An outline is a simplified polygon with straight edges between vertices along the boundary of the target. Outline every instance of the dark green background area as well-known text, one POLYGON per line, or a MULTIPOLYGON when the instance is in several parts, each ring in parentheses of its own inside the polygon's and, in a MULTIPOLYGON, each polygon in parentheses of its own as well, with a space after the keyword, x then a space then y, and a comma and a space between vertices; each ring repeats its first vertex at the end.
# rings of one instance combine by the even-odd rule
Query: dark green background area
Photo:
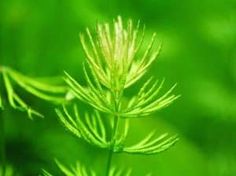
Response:
MULTIPOLYGON (((180 141, 172 148, 166 152, 153 156, 134 156, 123 154, 115 155, 113 165, 123 168, 132 167, 135 176, 141 176, 149 172, 153 172, 154 176, 236 176, 236 170, 236 43, 236 0, 230 0, 130 0, 109 0, 103 1, 78 0, 0 0, 0 64, 9 66, 30 76, 43 77, 62 75, 64 69, 77 79, 83 79, 82 64, 85 58, 79 40, 79 32, 83 32, 86 27, 92 27, 98 22, 106 21, 110 22, 120 14, 124 20, 132 17, 136 22, 139 18, 146 27, 146 34, 149 38, 153 32, 157 32, 159 38, 163 43, 162 53, 148 73, 147 77, 151 75, 158 79, 166 78, 165 90, 177 82, 176 94, 181 94, 181 98, 168 108, 156 113, 150 118, 132 120, 131 130, 129 140, 134 141, 140 139, 153 129, 157 129, 158 135, 167 132, 180 135, 180 141)), ((32 121, 27 118, 25 113, 18 112, 8 109, 4 112, 6 118, 7 148, 8 163, 19 175, 26 176, 39 175, 42 167, 58 176, 58 170, 54 162, 54 157, 67 165, 73 165, 77 160, 89 168, 94 168, 101 176, 105 168, 107 152, 90 146, 68 133, 60 124, 54 110, 54 106, 29 96, 27 101, 46 115, 45 119, 36 118, 32 121)))

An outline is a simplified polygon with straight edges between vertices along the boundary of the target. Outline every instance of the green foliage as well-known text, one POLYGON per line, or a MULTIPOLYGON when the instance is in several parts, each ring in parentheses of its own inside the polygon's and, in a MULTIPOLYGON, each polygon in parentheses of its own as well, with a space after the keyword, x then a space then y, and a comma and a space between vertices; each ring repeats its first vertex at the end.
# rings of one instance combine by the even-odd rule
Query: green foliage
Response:
MULTIPOLYGON (((67 176, 98 176, 95 171, 91 169, 87 169, 79 163, 78 164, 77 162, 75 167, 71 167, 69 168, 63 165, 58 161, 56 160, 57 165, 63 173, 64 174, 67 176)), ((128 170, 112 167, 109 173, 109 176, 131 176, 132 172, 132 170, 128 170)), ((45 170, 43 170, 43 176, 53 176, 50 173, 45 170)), ((147 174, 146 176, 151 176, 151 174, 147 174)))
MULTIPOLYGON (((56 111, 60 120, 67 129, 78 137, 84 140, 90 144, 109 151, 109 155, 106 175, 112 174, 111 163, 113 153, 145 154, 144 155, 160 153, 175 144, 178 139, 176 136, 169 136, 167 133, 157 137, 155 132, 151 132, 139 142, 130 146, 126 144, 126 140, 129 129, 129 120, 135 117, 140 118, 148 115, 169 105, 179 97, 172 93, 175 86, 171 87, 167 92, 160 96, 159 94, 164 82, 153 82, 153 78, 148 79, 141 87, 136 95, 129 99, 123 95, 125 90, 141 79, 160 52, 160 45, 157 49, 153 48, 156 34, 153 34, 150 42, 147 46, 143 45, 144 35, 144 30, 140 31, 139 23, 135 26, 131 20, 128 20, 127 24, 123 24, 121 17, 114 21, 114 30, 108 23, 102 24, 98 24, 96 29, 96 34, 92 35, 88 29, 86 29, 87 37, 83 34, 80 34, 81 43, 86 56, 87 66, 83 65, 83 69, 87 85, 84 86, 77 82, 73 77, 66 73, 65 80, 75 96, 80 100, 92 106, 95 110, 94 114, 86 113, 84 119, 80 116, 76 107, 73 108, 73 116, 64 106, 62 111, 57 109, 56 111), (145 47, 144 54, 140 49, 145 47)), ((77 172, 70 172, 60 165, 61 170, 67 175, 77 175, 77 172)), ((122 171, 118 169, 117 174, 114 169, 115 175, 122 175, 122 171)), ((82 167, 78 170, 84 170, 82 167)))
MULTIPOLYGON (((111 144, 107 135, 108 134, 108 130, 106 129, 104 120, 97 111, 93 115, 85 114, 85 119, 83 122, 81 117, 80 117, 76 106, 74 106, 74 112, 73 116, 75 116, 75 119, 71 116, 65 107, 63 107, 64 113, 63 115, 61 111, 57 110, 56 111, 61 121, 67 129, 78 137, 83 139, 89 143, 98 147, 103 148, 110 148, 111 144)), ((120 143, 124 141, 123 140, 127 134, 128 133, 124 133, 120 138, 120 143)), ((109 120, 108 124, 112 124, 112 123, 111 119, 107 119, 109 120)))
MULTIPOLYGON (((139 19, 146 24, 145 36, 151 37, 153 31, 157 31, 157 40, 163 40, 161 55, 153 63, 146 76, 151 75, 158 79, 165 77, 166 81, 163 90, 167 90, 171 83, 179 82, 174 92, 181 92, 184 96, 168 108, 149 116, 153 118, 131 120, 127 144, 134 144, 154 128, 158 135, 167 132, 171 134, 180 133, 181 142, 169 151, 159 155, 138 157, 133 155, 121 154, 116 155, 114 161, 117 166, 122 166, 126 164, 133 168, 133 175, 142 176, 150 169, 156 176, 221 176, 225 175, 232 176, 236 175, 236 137, 236 49, 236 0, 208 0, 200 1, 188 0, 178 1, 180 0, 163 1, 147 0, 143 1, 131 0, 108 1, 96 0, 74 0, 70 1, 46 0, 37 1, 33 0, 1 0, 0 5, 0 65, 6 65, 17 69, 28 76, 57 75, 64 69, 84 86, 81 64, 84 58, 77 35, 86 26, 90 27, 97 21, 111 21, 113 17, 120 13, 124 18, 131 17, 135 20, 139 19)), ((1 92, 5 108, 5 135, 8 155, 8 161, 20 176, 33 175, 38 175, 42 167, 53 173, 54 169, 51 162, 51 158, 57 157, 63 164, 70 165, 78 158, 82 164, 89 163, 96 167, 96 171, 102 173, 101 161, 105 159, 106 155, 101 155, 101 150, 95 150, 79 140, 74 136, 64 133, 55 116, 45 102, 35 98, 20 88, 14 85, 14 90, 30 105, 48 117, 43 120, 39 119, 33 122, 21 117, 27 115, 13 109, 8 113, 5 93, 1 92), (25 141, 32 146, 26 151, 25 141), (35 152, 27 155, 30 149, 35 152)), ((145 82, 141 80, 132 86, 125 95, 134 95, 139 86, 145 82)), ((80 102, 78 106, 81 118, 85 118, 82 112, 85 108, 89 114, 94 114, 92 110, 80 102)), ((1 80, 0 89, 5 88, 1 80)), ((108 118, 101 114, 104 120, 108 118)))
MULTIPOLYGON (((43 114, 40 113, 34 109, 32 109, 18 94, 16 90, 15 92, 15 86, 19 86, 16 89, 20 88, 32 95, 43 100, 59 104, 65 102, 65 95, 67 91, 67 90, 66 86, 55 85, 44 82, 43 81, 28 77, 10 68, 1 65, 0 70, 0 75, 1 75, 3 79, 3 83, 0 85, 3 85, 6 91, 7 102, 9 103, 10 107, 22 111, 26 111, 29 117, 32 118, 33 115, 40 116, 38 117, 43 117, 43 114)), ((4 107, 2 97, 0 91, 0 107, 2 108, 4 107)))
MULTIPOLYGON (((76 163, 76 166, 74 167, 72 167, 69 169, 65 166, 60 163, 61 162, 56 161, 57 165, 63 173, 64 174, 67 176, 96 176, 95 172, 91 170, 89 171, 84 167, 79 164, 81 163, 76 163)), ((44 171, 44 175, 46 176, 50 176, 50 174, 46 171, 44 171)))
POLYGON ((94 38, 88 29, 86 30, 87 34, 87 40, 83 34, 79 34, 83 48, 86 55, 88 65, 92 76, 90 77, 85 66, 83 67, 86 80, 88 84, 85 88, 82 86, 67 73, 65 80, 72 90, 77 98, 89 104, 100 111, 112 114, 117 113, 121 117, 139 117, 144 116, 167 106, 175 100, 179 96, 171 95, 174 86, 161 97, 157 98, 159 92, 162 87, 163 81, 158 87, 158 82, 151 84, 152 78, 145 82, 145 83, 136 96, 133 97, 126 106, 121 101, 124 90, 136 82, 142 77, 158 55, 160 51, 161 45, 157 50, 153 49, 154 40, 156 35, 154 33, 149 44, 142 55, 139 50, 142 46, 145 31, 139 32, 139 23, 135 28, 131 19, 128 21, 126 30, 123 26, 121 18, 119 16, 117 20, 114 24, 114 32, 110 31, 109 24, 97 24, 97 34, 94 38), (141 32, 141 37, 138 36, 141 32), (90 42, 88 45, 86 41, 90 42))

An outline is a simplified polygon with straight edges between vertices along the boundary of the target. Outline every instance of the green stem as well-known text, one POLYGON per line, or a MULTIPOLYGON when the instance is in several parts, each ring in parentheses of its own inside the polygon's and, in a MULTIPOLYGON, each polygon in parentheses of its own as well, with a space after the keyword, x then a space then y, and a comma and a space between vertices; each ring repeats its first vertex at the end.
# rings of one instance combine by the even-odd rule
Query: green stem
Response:
POLYGON ((108 155, 107 163, 106 168, 106 174, 104 175, 109 176, 109 174, 111 166, 112 161, 113 153, 112 149, 110 149, 108 155))
POLYGON ((113 129, 112 131, 111 142, 111 146, 109 150, 107 162, 106 169, 106 176, 109 176, 110 169, 111 167, 114 150, 115 145, 116 141, 115 139, 117 131, 118 131, 119 121, 119 116, 115 116, 114 121, 113 129))
MULTIPOLYGON (((113 117, 114 115, 114 121, 113 126, 111 132, 111 144, 109 150, 108 157, 107 161, 106 170, 105 176, 109 176, 110 171, 112 163, 113 156, 114 152, 114 148, 116 144, 116 137, 118 129, 119 123, 120 118, 118 114, 119 114, 120 108, 120 103, 123 91, 124 90, 119 91, 111 90, 112 99, 114 106, 114 112, 113 117)), ((112 80, 114 75, 112 73, 111 76, 111 80, 112 80)), ((112 86, 112 83, 111 84, 112 86)))
POLYGON ((1 176, 5 176, 6 166, 5 151, 5 140, 4 125, 4 120, 3 111, 0 107, 0 154, 1 170, 0 174, 1 176))

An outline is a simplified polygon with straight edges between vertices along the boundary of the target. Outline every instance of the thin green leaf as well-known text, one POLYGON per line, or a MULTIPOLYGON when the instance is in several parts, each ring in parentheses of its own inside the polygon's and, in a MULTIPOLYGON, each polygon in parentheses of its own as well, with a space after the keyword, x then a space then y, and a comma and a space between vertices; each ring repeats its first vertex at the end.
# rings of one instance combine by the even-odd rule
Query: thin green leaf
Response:
POLYGON ((48 172, 47 171, 43 169, 42 172, 43 170, 43 176, 54 176, 48 172))
POLYGON ((58 161, 59 160, 55 160, 56 163, 60 170, 67 176, 75 176, 73 172, 72 172, 58 161))
POLYGON ((176 136, 168 137, 168 134, 164 134, 156 138, 154 138, 154 132, 153 132, 151 133, 150 133, 142 140, 138 143, 132 146, 128 147, 124 147, 123 150, 124 152, 136 154, 143 154, 147 155, 159 153, 164 151, 168 149, 175 144, 178 140, 178 139, 176 136))
POLYGON ((57 103, 61 103, 65 101, 65 99, 63 98, 50 95, 44 93, 36 89, 36 88, 26 84, 26 83, 17 77, 17 76, 15 77, 13 73, 12 78, 17 84, 30 93, 40 98, 45 100, 50 101, 57 103))
POLYGON ((7 97, 10 104, 13 108, 17 108, 16 107, 14 100, 14 91, 8 76, 6 72, 3 71, 2 74, 3 74, 3 78, 5 86, 7 93, 7 97))
POLYGON ((10 75, 18 80, 23 80, 21 81, 30 86, 38 89, 44 91, 51 93, 59 94, 60 93, 65 93, 67 90, 68 89, 64 86, 50 85, 52 84, 45 83, 41 81, 37 81, 36 79, 32 78, 31 78, 20 73, 12 69, 8 68, 7 68, 10 75))

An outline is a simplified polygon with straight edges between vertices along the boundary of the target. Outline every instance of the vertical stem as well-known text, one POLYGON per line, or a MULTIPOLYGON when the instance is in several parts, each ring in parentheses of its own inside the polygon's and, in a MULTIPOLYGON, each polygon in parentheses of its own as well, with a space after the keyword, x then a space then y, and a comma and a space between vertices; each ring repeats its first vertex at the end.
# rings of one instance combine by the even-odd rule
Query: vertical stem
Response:
POLYGON ((1 170, 0 174, 1 176, 5 176, 6 165, 5 152, 5 140, 4 125, 4 120, 3 111, 0 107, 0 162, 1 170))
MULTIPOLYGON (((118 129, 120 117, 119 116, 120 107, 120 103, 123 92, 123 90, 122 89, 118 91, 116 88, 115 89, 111 90, 112 100, 114 104, 114 111, 113 115, 114 117, 114 121, 111 133, 111 143, 108 155, 107 163, 106 167, 106 171, 105 176, 109 176, 109 174, 111 167, 114 150, 114 148, 116 144, 116 137, 118 129)), ((115 86, 114 85, 113 78, 116 77, 114 73, 114 65, 112 65, 111 77, 110 80, 111 85, 115 86)))
POLYGON ((110 149, 108 155, 107 163, 106 168, 106 172, 105 176, 109 176, 109 174, 111 166, 112 161, 113 153, 112 149, 110 149))
POLYGON ((109 173, 111 166, 113 154, 114 146, 116 142, 115 137, 118 129, 119 123, 119 117, 117 114, 114 119, 114 123, 112 133, 111 141, 111 145, 108 155, 108 157, 106 169, 106 176, 109 176, 109 173))

